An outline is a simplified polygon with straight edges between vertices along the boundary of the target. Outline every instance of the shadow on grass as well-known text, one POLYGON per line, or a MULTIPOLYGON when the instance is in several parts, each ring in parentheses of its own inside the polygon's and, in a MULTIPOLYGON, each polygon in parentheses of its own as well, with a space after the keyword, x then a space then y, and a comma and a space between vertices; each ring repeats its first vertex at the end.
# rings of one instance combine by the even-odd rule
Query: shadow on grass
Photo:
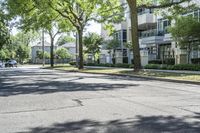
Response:
POLYGON ((93 120, 87 120, 76 121, 61 123, 56 123, 48 127, 37 127, 29 129, 30 130, 25 133, 157 133, 166 132, 187 133, 198 133, 200 130, 200 122, 186 122, 186 118, 178 118, 171 116, 147 116, 149 117, 142 116, 138 116, 134 119, 118 120, 109 121, 105 122, 101 122, 93 120))

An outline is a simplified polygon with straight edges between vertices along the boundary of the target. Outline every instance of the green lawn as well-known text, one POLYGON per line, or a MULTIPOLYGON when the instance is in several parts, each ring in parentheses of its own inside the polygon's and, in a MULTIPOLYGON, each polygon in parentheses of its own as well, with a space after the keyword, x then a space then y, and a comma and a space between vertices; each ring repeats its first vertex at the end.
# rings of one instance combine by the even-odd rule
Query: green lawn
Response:
MULTIPOLYGON (((82 72, 89 73, 94 73, 116 74, 127 75, 132 76, 136 75, 134 76, 152 77, 159 78, 170 79, 183 80, 192 81, 196 81, 200 82, 200 75, 198 74, 186 74, 178 73, 160 72, 146 71, 134 72, 131 70, 126 70, 122 68, 86 68, 82 70, 78 70, 76 67, 72 66, 68 65, 56 65, 53 69, 61 70, 72 71, 82 72)), ((44 67, 49 69, 51 68, 49 67, 44 67)))

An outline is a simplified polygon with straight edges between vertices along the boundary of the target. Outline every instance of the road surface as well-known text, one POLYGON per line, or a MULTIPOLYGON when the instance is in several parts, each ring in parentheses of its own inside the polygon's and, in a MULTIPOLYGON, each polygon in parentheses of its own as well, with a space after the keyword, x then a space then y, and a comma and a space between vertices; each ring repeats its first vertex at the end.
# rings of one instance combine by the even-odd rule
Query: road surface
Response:
POLYGON ((24 67, 22 68, 6 68, 0 69, 0 132, 3 133, 134 133, 132 132, 141 133, 174 132, 181 133, 193 133, 200 131, 200 86, 198 85, 175 83, 134 78, 113 76, 88 74, 78 73, 64 72, 52 70, 46 70, 35 67, 24 67))

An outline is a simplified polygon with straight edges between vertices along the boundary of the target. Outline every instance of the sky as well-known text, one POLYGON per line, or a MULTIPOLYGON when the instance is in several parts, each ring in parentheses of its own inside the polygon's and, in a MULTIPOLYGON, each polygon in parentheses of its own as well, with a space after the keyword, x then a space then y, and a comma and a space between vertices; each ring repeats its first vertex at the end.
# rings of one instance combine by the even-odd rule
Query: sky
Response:
MULTIPOLYGON (((90 25, 86 26, 86 30, 85 33, 92 32, 94 32, 100 35, 101 33, 101 24, 97 23, 93 21, 89 22, 89 24, 90 25)), ((18 30, 15 28, 12 29, 12 33, 13 35, 17 34, 18 30)))
MULTIPOLYGON (((98 34, 101 35, 101 24, 97 23, 93 21, 89 22, 89 24, 90 25, 86 26, 86 30, 84 34, 84 35, 88 33, 93 32, 98 34)), ((13 35, 17 34, 18 30, 15 28, 12 29, 12 33, 13 35)), ((45 41, 50 42, 49 34, 48 36, 46 33, 45 37, 45 41)), ((57 40, 59 37, 58 35, 55 39, 57 42, 57 40)), ((36 44, 32 44, 30 45, 34 45, 36 44)))
POLYGON ((100 35, 101 33, 101 24, 97 23, 93 21, 92 21, 88 24, 90 25, 85 28, 87 29, 86 32, 94 32, 100 35))

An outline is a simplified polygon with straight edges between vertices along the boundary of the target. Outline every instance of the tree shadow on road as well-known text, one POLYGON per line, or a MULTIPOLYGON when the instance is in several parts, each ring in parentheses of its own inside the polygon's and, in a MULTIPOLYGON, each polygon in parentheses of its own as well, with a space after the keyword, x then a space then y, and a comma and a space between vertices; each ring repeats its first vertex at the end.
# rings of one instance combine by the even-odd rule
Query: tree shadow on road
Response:
POLYGON ((104 91, 109 90, 124 89, 130 87, 139 86, 139 84, 133 84, 135 83, 127 84, 126 84, 122 82, 113 83, 109 83, 109 81, 121 81, 122 79, 126 80, 130 80, 125 77, 121 77, 102 75, 93 75, 87 74, 77 75, 69 75, 72 73, 66 73, 54 71, 35 72, 25 71, 13 71, 15 72, 4 73, 0 78, 0 97, 6 97, 14 95, 31 94, 44 94, 60 92, 64 92, 83 91, 104 91), (93 83, 92 80, 94 79, 100 79, 100 80, 104 79, 109 79, 107 83, 102 82, 100 83, 93 83), (87 79, 88 83, 77 82, 77 81, 83 79, 87 79), (64 80, 59 80, 62 79, 64 80))
POLYGON ((109 121, 105 122, 101 122, 93 120, 85 120, 69 122, 61 123, 56 123, 48 127, 39 127, 31 128, 25 133, 155 133, 166 132, 187 133, 198 133, 200 130, 200 122, 186 122, 186 118, 178 118, 171 116, 138 116, 134 119, 118 120, 109 121))
POLYGON ((69 81, 70 82, 55 81, 37 80, 37 82, 35 83, 23 83, 17 84, 5 83, 1 83, 0 86, 0 96, 6 97, 8 96, 24 94, 44 94, 60 92, 65 92, 84 91, 104 91, 109 90, 124 89, 128 87, 131 87, 138 86, 138 84, 119 84, 99 83, 84 83, 69 81))

